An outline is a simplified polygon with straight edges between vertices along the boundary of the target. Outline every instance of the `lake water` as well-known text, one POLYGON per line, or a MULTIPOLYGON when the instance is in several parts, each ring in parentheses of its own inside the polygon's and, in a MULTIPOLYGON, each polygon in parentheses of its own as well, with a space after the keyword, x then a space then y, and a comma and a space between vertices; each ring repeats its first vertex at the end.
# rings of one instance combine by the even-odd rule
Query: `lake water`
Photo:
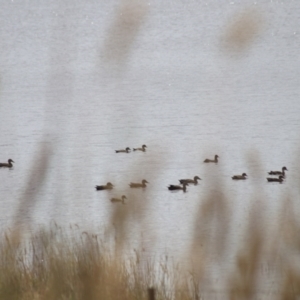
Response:
POLYGON ((109 197, 126 194, 128 199, 126 209, 135 208, 138 216, 130 215, 130 230, 140 235, 142 246, 146 251, 172 254, 184 252, 194 238, 195 220, 203 200, 217 192, 227 197, 231 213, 230 222, 233 242, 243 238, 243 226, 252 206, 265 207, 264 221, 271 226, 278 222, 276 213, 286 194, 297 204, 299 197, 299 175, 300 84, 299 28, 300 4, 296 1, 196 1, 192 0, 146 1, 49 1, 45 2, 2 1, 1 17, 0 78, 0 160, 14 159, 15 163, 13 170, 1 169, 1 208, 0 223, 2 229, 10 227, 17 221, 33 226, 54 222, 63 225, 73 224, 96 231, 107 227, 113 213, 109 197), (179 178, 190 178, 197 175, 203 179, 198 186, 190 186, 187 193, 172 193, 167 190, 168 184, 178 184, 179 178), (266 182, 267 170, 280 170, 282 166, 288 166, 287 178, 284 184, 271 184, 266 182), (116 154, 114 150, 127 147, 141 147, 142 143, 148 145, 145 153, 116 154), (129 182, 139 182, 145 178, 150 182, 146 190, 129 191, 129 182), (111 181, 117 187, 110 192, 96 192, 93 186, 111 181), (250 176, 247 181, 233 182, 230 176, 245 172, 250 176), (204 158, 212 158, 216 153, 221 157, 218 164, 203 164, 204 158))

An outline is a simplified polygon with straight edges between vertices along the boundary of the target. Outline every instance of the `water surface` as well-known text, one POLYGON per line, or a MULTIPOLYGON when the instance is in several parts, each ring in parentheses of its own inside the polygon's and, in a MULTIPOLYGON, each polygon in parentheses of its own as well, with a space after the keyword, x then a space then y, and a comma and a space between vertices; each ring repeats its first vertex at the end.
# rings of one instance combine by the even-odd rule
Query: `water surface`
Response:
MULTIPOLYGON (((113 196, 128 195, 127 210, 134 199, 141 201, 141 217, 135 218, 132 213, 130 230, 139 235, 146 251, 172 254, 185 252, 194 238, 196 213, 207 196, 218 191, 227 199, 232 216, 228 221, 233 243, 243 237, 243 229, 252 204, 265 207, 265 220, 270 226, 277 222, 276 212, 286 194, 290 195, 296 204, 299 199, 298 187, 299 119, 300 108, 298 79, 300 74, 299 43, 299 25, 300 5, 294 1, 285 4, 274 1, 255 3, 251 1, 165 1, 149 1, 140 3, 136 12, 116 1, 63 3, 53 0, 46 4, 2 1, 0 64, 1 88, 0 92, 1 162, 11 158, 16 162, 13 170, 0 169, 2 212, 0 216, 2 230, 13 225, 16 216, 33 227, 54 221, 61 225, 78 224, 82 227, 100 231, 108 225, 112 206, 108 199, 113 196), (198 186, 190 186, 187 193, 170 193, 167 189, 168 184, 177 184, 179 178, 190 178, 197 175, 203 179, 198 186), (289 170, 285 184, 267 184, 266 176, 271 169, 279 170, 285 165, 289 170), (244 13, 250 21, 237 23, 246 33, 245 41, 230 33, 231 24, 244 13), (116 154, 115 149, 140 146, 147 144, 147 153, 116 154), (138 182, 145 178, 150 182, 146 190, 129 191, 129 182, 138 182), (111 181, 117 187, 113 191, 96 192, 93 186, 111 181), (249 181, 233 182, 230 176, 244 172, 249 175, 249 181), (204 158, 212 158, 216 153, 220 156, 219 164, 203 164, 204 158), (42 167, 41 148, 49 152, 49 163, 42 167), (25 206, 20 205, 24 197, 31 199, 25 206)), ((135 209, 139 212, 139 204, 134 204, 135 209)))

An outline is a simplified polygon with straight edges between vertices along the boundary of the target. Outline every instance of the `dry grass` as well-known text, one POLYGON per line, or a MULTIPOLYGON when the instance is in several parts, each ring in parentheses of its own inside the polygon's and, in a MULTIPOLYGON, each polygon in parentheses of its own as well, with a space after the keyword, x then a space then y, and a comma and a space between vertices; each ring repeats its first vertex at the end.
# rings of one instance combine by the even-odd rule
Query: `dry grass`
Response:
POLYGON ((50 231, 42 231, 18 245, 11 241, 8 235, 4 235, 1 245, 0 278, 0 299, 148 299, 147 289, 153 282, 163 287, 156 292, 156 299, 167 299, 173 292, 168 288, 171 277, 171 271, 165 263, 161 263, 159 271, 154 271, 154 265, 149 262, 143 264, 142 270, 138 252, 136 257, 126 258, 113 255, 107 251, 99 240, 97 236, 84 232, 75 237, 61 230, 58 226, 54 226, 50 231))
POLYGON ((263 19, 262 15, 260 11, 248 8, 247 10, 237 12, 234 16, 231 16, 231 20, 227 25, 225 31, 222 36, 223 47, 227 50, 238 53, 242 53, 246 51, 260 34, 263 29, 263 19))
MULTIPOLYGON (((284 201, 281 209, 282 223, 271 230, 263 230, 263 209, 253 207, 249 217, 244 240, 236 254, 235 264, 231 270, 227 269, 223 279, 225 288, 209 281, 209 270, 212 264, 223 264, 226 259, 229 244, 228 233, 229 229, 228 218, 233 212, 228 205, 226 196, 219 189, 201 200, 195 223, 194 237, 191 249, 186 255, 186 259, 192 263, 189 268, 176 262, 170 263, 167 259, 159 261, 146 259, 137 250, 134 256, 122 255, 122 248, 126 242, 126 236, 120 228, 128 228, 128 206, 122 214, 122 206, 117 204, 111 220, 121 220, 114 229, 120 230, 121 243, 115 240, 115 250, 105 248, 99 236, 86 232, 80 232, 80 228, 64 230, 55 224, 47 230, 42 230, 29 238, 22 238, 21 234, 16 235, 14 229, 1 237, 0 260, 0 299, 146 299, 170 299, 256 299, 260 294, 260 299, 297 299, 300 295, 300 275, 298 266, 295 262, 300 249, 299 226, 293 215, 293 209, 289 200, 284 201), (216 250, 215 262, 208 258, 212 248, 216 250), (267 266, 273 272, 262 272, 262 266, 267 266), (273 242, 266 242, 266 235, 273 236, 273 242), (154 292, 147 288, 155 287, 154 292)), ((143 214, 138 209, 137 214, 143 214)))

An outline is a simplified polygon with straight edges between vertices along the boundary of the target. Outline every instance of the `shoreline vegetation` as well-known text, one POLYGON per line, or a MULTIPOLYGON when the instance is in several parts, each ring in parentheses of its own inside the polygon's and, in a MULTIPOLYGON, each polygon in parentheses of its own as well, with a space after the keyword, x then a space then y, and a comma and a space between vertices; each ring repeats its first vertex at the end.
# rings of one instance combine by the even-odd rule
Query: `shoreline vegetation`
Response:
POLYGON ((115 229, 121 241, 115 240, 115 245, 109 249, 100 236, 86 231, 82 232, 78 226, 64 229, 55 224, 48 229, 42 229, 37 233, 23 237, 20 229, 11 230, 2 235, 0 250, 0 299, 153 299, 227 299, 295 299, 300 296, 300 275, 297 261, 300 249, 299 225, 295 218, 290 199, 285 199, 281 210, 282 218, 278 228, 264 229, 264 210, 252 206, 243 241, 238 247, 231 268, 227 268, 218 281, 210 279, 212 265, 225 266, 228 253, 229 241, 227 220, 230 214, 226 203, 226 199, 219 191, 202 201, 196 223, 193 240, 190 249, 186 254, 185 260, 189 262, 187 266, 183 266, 178 262, 165 259, 153 259, 143 256, 142 250, 134 250, 132 256, 125 255, 126 234, 121 234, 128 219, 122 206, 113 206, 113 210, 122 221, 114 223, 115 229), (210 254, 213 249, 217 254, 212 262, 210 254), (218 234, 214 233, 214 227, 219 227, 218 234), (208 229, 210 234, 203 234, 208 229))
MULTIPOLYGON (((225 273, 225 287, 219 282, 210 282, 205 272, 209 273, 210 263, 205 257, 205 251, 200 251, 196 246, 197 253, 188 268, 180 266, 178 262, 169 262, 167 257, 157 261, 143 258, 143 253, 134 250, 134 256, 120 255, 120 249, 108 250, 96 234, 81 231, 78 227, 69 234, 57 225, 52 226, 51 230, 43 230, 21 241, 15 234, 7 233, 2 236, 0 251, 0 299, 134 299, 212 299, 253 299, 256 295, 264 299, 296 299, 300 294, 300 277, 298 269, 295 263, 296 256, 289 251, 298 246, 298 256, 300 243, 297 226, 292 221, 285 230, 287 235, 278 241, 275 245, 285 243, 284 248, 285 252, 280 253, 279 249, 273 245, 274 249, 269 249, 264 243, 264 238, 259 227, 251 225, 248 229, 246 241, 235 258, 235 264, 232 270, 225 273)), ((281 237, 274 235, 274 239, 281 237)))

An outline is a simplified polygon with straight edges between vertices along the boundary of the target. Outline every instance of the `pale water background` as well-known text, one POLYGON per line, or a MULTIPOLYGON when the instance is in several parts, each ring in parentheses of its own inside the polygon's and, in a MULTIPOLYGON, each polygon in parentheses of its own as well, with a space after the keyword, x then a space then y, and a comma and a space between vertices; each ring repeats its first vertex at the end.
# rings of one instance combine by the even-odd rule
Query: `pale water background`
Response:
POLYGON ((0 169, 1 207, 0 222, 2 230, 12 226, 16 213, 32 228, 56 221, 59 225, 78 224, 81 228, 99 232, 108 225, 111 205, 108 198, 126 193, 130 204, 130 195, 136 195, 148 204, 143 219, 132 219, 132 230, 142 237, 142 247, 149 252, 174 254, 184 252, 193 237, 195 213, 204 197, 221 186, 233 209, 230 221, 232 241, 243 237, 243 227, 251 206, 264 201, 265 221, 271 226, 277 221, 276 212, 285 195, 289 195, 296 204, 299 200, 300 71, 300 1, 197 1, 191 0, 135 1, 133 7, 130 1, 7 1, 1 0, 0 29, 0 161, 15 160, 14 170, 0 169), (168 184, 177 184, 179 178, 190 178, 197 175, 203 179, 197 187, 190 186, 187 193, 170 193, 167 189, 168 184), (266 183, 267 170, 280 170, 285 165, 289 169, 286 182, 282 185, 266 183), (40 187, 38 179, 42 170, 32 168, 39 165, 41 146, 51 153, 44 184, 40 187), (116 154, 114 149, 139 146, 147 144, 147 153, 116 154), (128 182, 140 181, 144 178, 151 182, 145 191, 128 191, 128 182), (110 192, 95 192, 94 185, 108 182, 115 184, 116 189, 110 192), (230 176, 244 172, 249 175, 249 181, 233 182, 230 176), (36 197, 31 207, 19 208, 23 196, 36 197), (212 158, 216 153, 220 156, 219 164, 203 165, 204 158, 212 158))

